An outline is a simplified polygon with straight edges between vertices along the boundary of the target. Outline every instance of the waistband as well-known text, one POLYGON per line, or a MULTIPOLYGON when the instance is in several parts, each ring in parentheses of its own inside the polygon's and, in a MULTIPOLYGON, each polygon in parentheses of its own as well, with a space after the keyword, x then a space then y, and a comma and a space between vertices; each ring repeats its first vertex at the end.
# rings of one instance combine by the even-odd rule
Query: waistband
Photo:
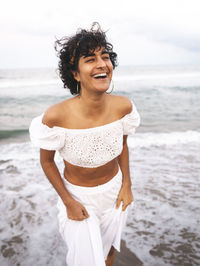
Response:
POLYGON ((63 177, 63 180, 66 187, 69 191, 72 191, 77 192, 83 194, 90 194, 94 193, 103 192, 110 189, 111 188, 117 184, 121 184, 122 180, 122 174, 120 168, 119 169, 117 173, 112 179, 105 183, 97 186, 89 187, 75 185, 71 183, 63 177))

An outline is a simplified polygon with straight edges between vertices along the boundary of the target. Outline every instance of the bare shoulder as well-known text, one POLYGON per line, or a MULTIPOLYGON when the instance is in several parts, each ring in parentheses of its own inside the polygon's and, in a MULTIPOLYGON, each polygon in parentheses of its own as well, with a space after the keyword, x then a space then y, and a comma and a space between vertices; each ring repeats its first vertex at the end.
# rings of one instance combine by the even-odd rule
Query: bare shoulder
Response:
POLYGON ((69 105, 70 99, 68 99, 56 104, 55 104, 51 106, 45 111, 42 122, 48 126, 48 127, 59 126, 61 125, 65 116, 65 114, 69 105))
POLYGON ((112 103, 116 109, 116 110, 121 117, 122 117, 131 112, 132 110, 132 105, 131 100, 124 96, 114 95, 112 95, 112 103))

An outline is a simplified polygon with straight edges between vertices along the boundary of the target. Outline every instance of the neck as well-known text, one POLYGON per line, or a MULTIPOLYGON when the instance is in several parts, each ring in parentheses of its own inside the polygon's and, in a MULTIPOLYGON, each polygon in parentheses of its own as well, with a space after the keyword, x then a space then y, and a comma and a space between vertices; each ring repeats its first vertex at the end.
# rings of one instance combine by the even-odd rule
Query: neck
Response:
POLYGON ((93 117, 102 113, 106 111, 105 110, 107 103, 107 96, 108 96, 105 92, 103 93, 89 93, 86 91, 81 91, 81 93, 79 97, 80 99, 81 107, 81 111, 86 115, 90 117, 93 117))

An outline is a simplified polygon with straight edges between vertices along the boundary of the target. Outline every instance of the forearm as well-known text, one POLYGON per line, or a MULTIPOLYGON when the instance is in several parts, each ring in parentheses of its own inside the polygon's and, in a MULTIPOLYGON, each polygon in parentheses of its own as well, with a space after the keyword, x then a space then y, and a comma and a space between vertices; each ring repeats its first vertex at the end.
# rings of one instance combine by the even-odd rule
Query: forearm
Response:
POLYGON ((122 173, 123 179, 123 184, 121 185, 126 186, 131 186, 130 172, 129 165, 129 152, 128 147, 126 142, 126 138, 124 137, 123 149, 121 154, 119 155, 118 159, 120 168, 122 173))
POLYGON ((71 203, 71 202, 73 199, 72 197, 65 187, 58 169, 54 161, 46 161, 40 160, 42 168, 45 174, 52 185, 56 191, 59 195, 63 202, 66 206, 71 203))
POLYGON ((124 136, 123 147, 123 148, 122 152, 118 158, 119 162, 119 164, 122 174, 122 186, 120 192, 118 196, 117 203, 117 207, 119 207, 121 203, 122 201, 123 203, 122 210, 124 211, 127 207, 129 205, 133 202, 133 196, 131 188, 131 183, 129 165, 129 154, 128 147, 126 142, 127 138, 127 136, 124 136))

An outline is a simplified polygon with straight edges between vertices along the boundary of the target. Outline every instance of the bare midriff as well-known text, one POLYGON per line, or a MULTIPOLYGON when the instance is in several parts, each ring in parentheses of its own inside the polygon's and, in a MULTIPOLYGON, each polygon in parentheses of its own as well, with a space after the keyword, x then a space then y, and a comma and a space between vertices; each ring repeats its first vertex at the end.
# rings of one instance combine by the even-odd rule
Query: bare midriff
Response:
POLYGON ((118 162, 118 158, 116 158, 104 165, 96 168, 88 168, 76 166, 64 161, 65 165, 64 173, 64 177, 71 183, 75 185, 87 187, 91 187, 100 185, 105 183, 112 179, 117 173, 119 168, 118 162))

